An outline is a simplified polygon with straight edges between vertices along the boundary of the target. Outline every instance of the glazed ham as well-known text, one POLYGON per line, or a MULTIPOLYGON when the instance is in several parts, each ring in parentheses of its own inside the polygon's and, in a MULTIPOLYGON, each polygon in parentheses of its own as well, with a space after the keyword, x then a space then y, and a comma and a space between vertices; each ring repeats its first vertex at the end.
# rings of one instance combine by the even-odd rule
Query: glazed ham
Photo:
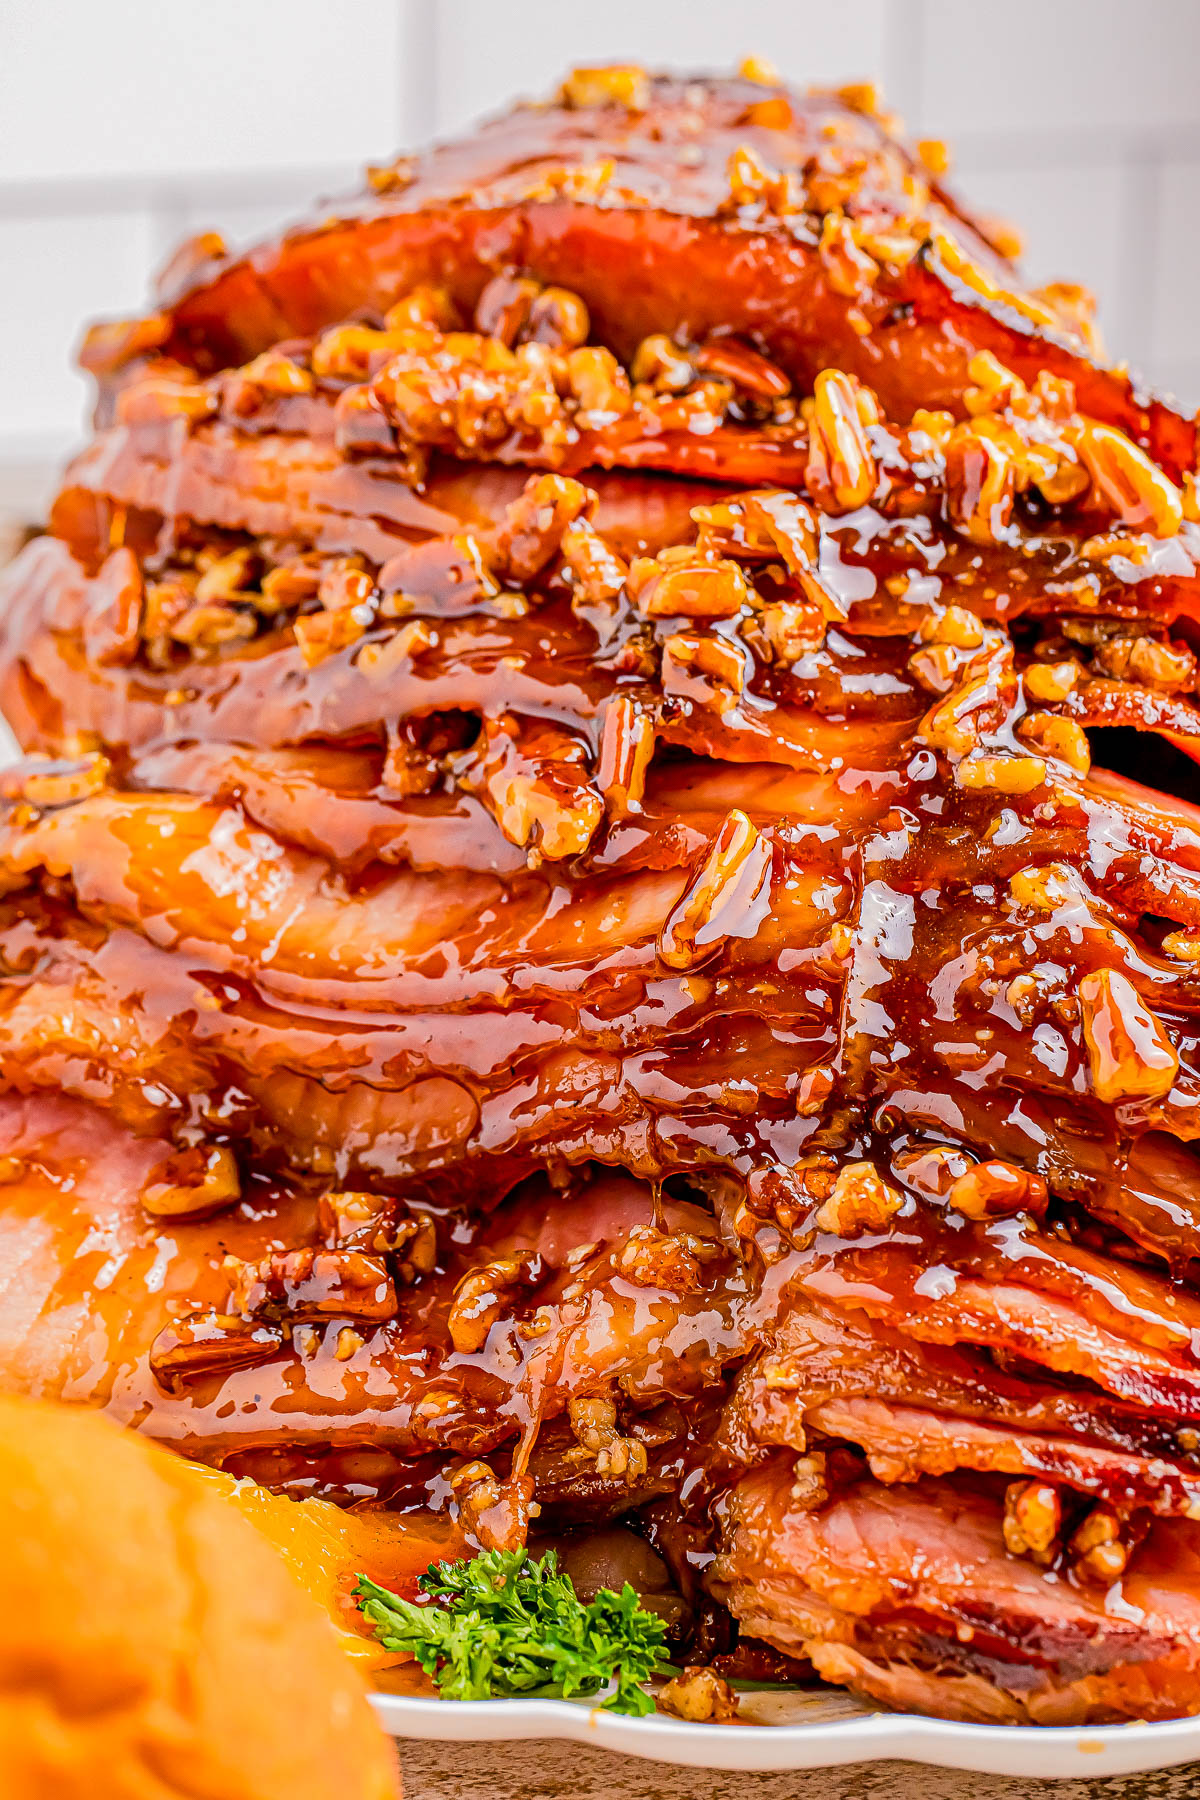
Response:
POLYGON ((1121 1718, 1166 1718, 1192 1711, 1200 1650, 1200 1526, 1172 1521, 1152 1525, 1114 1605, 1092 1587, 1075 1585, 1008 1551, 1000 1507, 986 1488, 950 1481, 906 1487, 854 1482, 813 1509, 792 1494, 790 1470, 774 1463, 736 1487, 721 1505, 728 1546, 714 1563, 713 1585, 752 1632, 811 1655, 819 1672, 887 1705, 991 1722, 1057 1724, 1121 1718))
POLYGON ((862 89, 803 95, 759 80, 680 80, 613 68, 575 72, 550 105, 520 108, 463 142, 371 170, 367 194, 241 256, 203 239, 169 270, 152 314, 92 330, 82 359, 100 383, 95 436, 69 468, 49 522, 0 582, 0 703, 26 754, 0 777, 0 1380, 104 1408, 189 1455, 298 1493, 446 1514, 476 1546, 624 1520, 675 1570, 680 1656, 843 1683, 878 1703, 1003 1722, 1174 1716, 1200 1707, 1196 1537, 1200 1515, 1200 532, 1194 423, 1103 361, 1081 290, 1026 288, 1005 235, 969 215, 862 89))

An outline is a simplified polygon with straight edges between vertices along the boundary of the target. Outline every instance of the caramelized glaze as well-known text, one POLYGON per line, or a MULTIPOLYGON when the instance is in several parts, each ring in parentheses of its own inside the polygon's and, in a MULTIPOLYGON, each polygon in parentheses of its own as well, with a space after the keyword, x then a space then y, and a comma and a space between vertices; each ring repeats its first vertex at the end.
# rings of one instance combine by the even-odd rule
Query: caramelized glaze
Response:
POLYGON ((0 699, 28 757, 2 777, 0 1367, 9 1383, 99 1405, 200 1459, 296 1493, 446 1515, 471 1544, 502 1544, 622 1519, 653 1543, 679 1585, 676 1636, 718 1666, 815 1669, 882 1702, 1012 1722, 1172 1715, 1195 1707, 1200 1472, 1200 859, 1195 426, 1103 364, 1078 294, 1028 292, 1007 255, 898 141, 867 96, 578 71, 551 106, 519 109, 466 142, 376 170, 367 197, 248 255, 176 266, 155 315, 92 332, 83 360, 102 380, 97 434, 69 470, 50 524, 2 580, 0 699))

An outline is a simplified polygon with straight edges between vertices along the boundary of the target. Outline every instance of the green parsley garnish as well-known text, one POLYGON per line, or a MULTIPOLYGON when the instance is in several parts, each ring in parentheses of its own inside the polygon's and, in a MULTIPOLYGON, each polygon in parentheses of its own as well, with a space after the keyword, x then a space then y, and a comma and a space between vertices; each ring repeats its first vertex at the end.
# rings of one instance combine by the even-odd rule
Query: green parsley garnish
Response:
POLYGON ((553 1550, 534 1561, 526 1551, 490 1551, 466 1560, 431 1565, 418 1582, 429 1603, 411 1603, 360 1575, 355 1591, 362 1612, 386 1650, 411 1653, 447 1698, 463 1700, 548 1695, 565 1697, 594 1695, 615 1680, 615 1689, 601 1703, 605 1709, 632 1714, 649 1714, 655 1705, 642 1686, 664 1662, 665 1625, 656 1615, 642 1608, 636 1591, 626 1582, 620 1594, 604 1588, 586 1605, 579 1599, 569 1576, 559 1571, 553 1550))

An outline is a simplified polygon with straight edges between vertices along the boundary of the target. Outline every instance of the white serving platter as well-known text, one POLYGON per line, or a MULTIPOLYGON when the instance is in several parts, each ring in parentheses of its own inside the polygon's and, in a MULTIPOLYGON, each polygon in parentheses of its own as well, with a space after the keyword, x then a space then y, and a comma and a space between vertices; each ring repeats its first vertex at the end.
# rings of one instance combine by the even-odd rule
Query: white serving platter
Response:
POLYGON ((637 1718, 606 1712, 588 1703, 546 1699, 451 1702, 435 1698, 377 1695, 373 1700, 382 1723, 394 1737, 485 1743, 519 1739, 566 1739, 633 1756, 692 1767, 753 1772, 794 1771, 883 1759, 898 1759, 955 1769, 1029 1778, 1098 1778, 1164 1769, 1200 1759, 1200 1719, 1081 1728, 992 1726, 958 1723, 905 1714, 872 1712, 835 1693, 790 1695, 770 1694, 744 1695, 741 1709, 760 1722, 744 1726, 692 1724, 659 1715, 637 1718))

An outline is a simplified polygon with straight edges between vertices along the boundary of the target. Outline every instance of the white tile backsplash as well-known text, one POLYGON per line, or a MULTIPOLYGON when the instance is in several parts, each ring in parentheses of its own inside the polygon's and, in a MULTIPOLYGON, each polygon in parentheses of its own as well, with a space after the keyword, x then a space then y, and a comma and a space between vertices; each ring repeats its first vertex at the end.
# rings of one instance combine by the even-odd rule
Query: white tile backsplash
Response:
POLYGON ((1197 340, 1197 293, 1200 288, 1200 155, 1193 158, 1180 158, 1165 163, 1160 174, 1157 258, 1147 280, 1150 303, 1149 350, 1159 366, 1195 362, 1200 356, 1200 345, 1197 340))
POLYGON ((1117 159, 1080 166, 1052 166, 1036 169, 1020 166, 975 167, 966 155, 951 176, 956 190, 974 209, 1006 219, 1020 230, 1026 244, 1022 262, 1033 285, 1059 280, 1075 281, 1091 289, 1098 299, 1100 324, 1107 340, 1115 343, 1125 334, 1129 322, 1123 313, 1122 212, 1126 180, 1125 168, 1117 159))
POLYGON ((1167 126, 1195 127, 1200 73, 1200 6, 1193 0, 1004 0, 1003 6, 981 5, 975 0, 922 0, 921 128, 960 137, 976 134, 1060 133, 1095 129, 1160 131, 1167 126))
POLYGON ((1142 371, 1148 380, 1161 392, 1173 396, 1184 409, 1195 413, 1200 407, 1200 357, 1147 358, 1142 371))
POLYGON ((748 53, 769 59, 798 84, 881 76, 883 70, 887 0, 839 0, 836 6, 805 0, 740 0, 740 4, 699 4, 694 0, 524 0, 522 4, 499 8, 493 0, 438 0, 436 11, 437 127, 440 133, 456 130, 517 94, 537 96, 548 92, 571 66, 593 62, 636 61, 650 67, 732 70, 748 53))
POLYGON ((0 314, 0 444, 7 455, 20 438, 69 442, 81 433, 87 387, 71 364, 85 321, 93 317, 136 310, 145 296, 154 250, 151 220, 146 213, 70 214, 52 218, 0 218, 0 314))
POLYGON ((394 0, 203 0, 202 5, 170 0, 5 0, 0 10, 0 179, 20 180, 271 169, 378 158, 399 145, 402 135, 400 66, 409 7, 394 0))
POLYGON ((1097 289, 1108 346, 1191 403, 1200 398, 1200 367, 1191 314, 1200 271, 1196 194, 1200 173, 1200 0, 1009 0, 1001 9, 948 0, 570 0, 206 0, 0 0, 0 478, 23 457, 40 470, 77 435, 86 393, 69 360, 85 318, 137 306, 155 269, 180 237, 215 227, 235 245, 265 237, 324 197, 358 185, 360 167, 432 132, 452 132, 519 93, 547 92, 572 64, 628 59, 659 66, 731 68, 748 52, 770 59, 794 82, 879 78, 916 133, 947 136, 959 151, 956 185, 976 206, 1009 216, 1026 234, 1032 279, 1075 278, 1097 289))

